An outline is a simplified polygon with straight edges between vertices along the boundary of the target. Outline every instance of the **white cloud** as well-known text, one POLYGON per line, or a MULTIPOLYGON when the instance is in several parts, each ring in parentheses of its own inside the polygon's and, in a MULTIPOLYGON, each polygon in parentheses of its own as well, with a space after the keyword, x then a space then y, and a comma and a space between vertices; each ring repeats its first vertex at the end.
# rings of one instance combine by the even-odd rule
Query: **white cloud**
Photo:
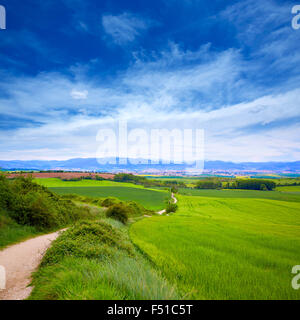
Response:
POLYGON ((224 11, 220 13, 220 17, 229 21, 236 27, 237 36, 242 46, 246 45, 250 47, 252 57, 258 59, 268 60, 267 66, 271 70, 287 70, 292 66, 293 68, 300 63, 300 54, 298 48, 298 44, 300 40, 300 32, 296 32, 292 28, 291 24, 292 16, 291 12, 292 4, 289 2, 279 4, 271 0, 259 1, 245 0, 228 6, 224 11))
POLYGON ((88 97, 88 92, 87 90, 83 90, 83 91, 73 89, 70 94, 73 99, 78 100, 86 100, 88 97))
POLYGON ((103 15, 102 20, 102 24, 105 31, 113 40, 117 44, 122 45, 134 41, 136 37, 140 35, 142 31, 146 31, 152 23, 151 21, 143 19, 126 12, 122 13, 124 14, 118 15, 103 15))
POLYGON ((150 57, 148 61, 140 57, 127 71, 118 75, 113 81, 102 84, 84 80, 84 76, 72 80, 58 73, 41 74, 33 78, 10 78, 1 85, 1 89, 7 92, 7 97, 0 99, 0 112, 7 117, 21 115, 26 119, 41 122, 40 126, 19 128, 2 132, 0 136, 0 159, 48 159, 65 159, 75 157, 95 157, 98 146, 96 140, 97 131, 101 128, 114 125, 114 121, 120 118, 127 119, 131 128, 162 128, 175 129, 194 128, 205 129, 206 140, 205 153, 207 159, 243 161, 300 160, 298 121, 300 117, 300 88, 279 93, 275 90, 270 94, 265 93, 250 82, 243 79, 241 74, 248 71, 248 67, 237 50, 229 50, 216 53, 210 50, 209 46, 205 46, 194 52, 184 51, 172 43, 169 49, 156 56, 150 57))

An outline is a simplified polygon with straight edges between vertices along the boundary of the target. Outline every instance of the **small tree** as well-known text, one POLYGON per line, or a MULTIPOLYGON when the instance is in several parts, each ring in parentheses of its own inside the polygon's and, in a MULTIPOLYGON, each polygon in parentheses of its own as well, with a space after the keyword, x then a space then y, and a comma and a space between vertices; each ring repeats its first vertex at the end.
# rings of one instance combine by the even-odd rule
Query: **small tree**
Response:
POLYGON ((119 204, 115 204, 108 208, 106 215, 108 218, 112 218, 118 220, 124 224, 126 224, 127 223, 129 214, 127 206, 121 203, 117 203, 119 204))
POLYGON ((264 191, 268 191, 268 190, 265 184, 263 184, 260 186, 260 190, 264 191))
POLYGON ((172 188, 171 186, 171 192, 174 193, 178 193, 178 187, 173 186, 172 188))

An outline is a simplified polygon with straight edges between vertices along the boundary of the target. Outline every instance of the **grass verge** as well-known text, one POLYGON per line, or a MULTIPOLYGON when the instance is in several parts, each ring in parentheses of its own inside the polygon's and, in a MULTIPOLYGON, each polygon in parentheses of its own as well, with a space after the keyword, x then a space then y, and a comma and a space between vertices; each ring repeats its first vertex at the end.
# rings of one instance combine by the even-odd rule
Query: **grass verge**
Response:
POLYGON ((175 288, 169 284, 165 278, 134 248, 128 236, 128 229, 115 220, 108 219, 95 222, 82 222, 69 229, 58 238, 47 252, 38 271, 33 276, 34 289, 29 299, 34 300, 109 300, 113 299, 120 300, 176 299, 180 297, 175 288))
POLYGON ((13 244, 23 240, 36 236, 40 234, 34 227, 30 226, 25 226, 17 224, 14 220, 10 218, 8 214, 2 209, 0 209, 0 249, 1 249, 11 244, 13 244))

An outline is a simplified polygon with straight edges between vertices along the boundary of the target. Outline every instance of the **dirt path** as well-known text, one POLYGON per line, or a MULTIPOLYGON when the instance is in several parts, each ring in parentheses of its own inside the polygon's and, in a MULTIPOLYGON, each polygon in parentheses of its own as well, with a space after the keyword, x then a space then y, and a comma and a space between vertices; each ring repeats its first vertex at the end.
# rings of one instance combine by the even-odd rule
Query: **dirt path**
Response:
POLYGON ((174 193, 172 193, 171 196, 174 202, 174 204, 176 204, 178 200, 177 199, 174 195, 174 193))
MULTIPOLYGON (((177 202, 177 200, 175 196, 174 197, 174 193, 172 193, 171 196, 173 200, 173 203, 176 204, 177 202)), ((156 213, 160 215, 161 215, 165 213, 166 212, 165 208, 164 210, 162 210, 158 212, 156 213)))
POLYGON ((50 246, 52 241, 56 239, 60 233, 60 231, 57 232, 37 237, 9 247, 1 251, 0 252, 0 263, 6 270, 6 290, 0 290, 0 300, 22 300, 28 297, 32 291, 32 287, 27 287, 30 283, 31 279, 31 275, 37 268, 42 258, 46 251, 50 246))

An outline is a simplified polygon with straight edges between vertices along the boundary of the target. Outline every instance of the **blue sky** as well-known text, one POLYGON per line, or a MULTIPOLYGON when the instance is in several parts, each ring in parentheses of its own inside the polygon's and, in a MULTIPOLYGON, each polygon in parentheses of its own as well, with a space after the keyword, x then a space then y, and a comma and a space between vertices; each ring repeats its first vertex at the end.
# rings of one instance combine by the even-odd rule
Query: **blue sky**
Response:
POLYGON ((5 6, 7 14, 7 29, 0 32, 0 160, 65 159, 76 157, 95 157, 97 146, 96 136, 99 129, 113 124, 118 119, 126 119, 132 128, 163 128, 174 129, 199 128, 205 130, 205 158, 209 160, 253 161, 300 161, 299 127, 300 121, 300 30, 294 30, 291 26, 293 1, 268 0, 264 1, 178 0, 126 1, 90 0, 1 0, 0 4, 5 6))

